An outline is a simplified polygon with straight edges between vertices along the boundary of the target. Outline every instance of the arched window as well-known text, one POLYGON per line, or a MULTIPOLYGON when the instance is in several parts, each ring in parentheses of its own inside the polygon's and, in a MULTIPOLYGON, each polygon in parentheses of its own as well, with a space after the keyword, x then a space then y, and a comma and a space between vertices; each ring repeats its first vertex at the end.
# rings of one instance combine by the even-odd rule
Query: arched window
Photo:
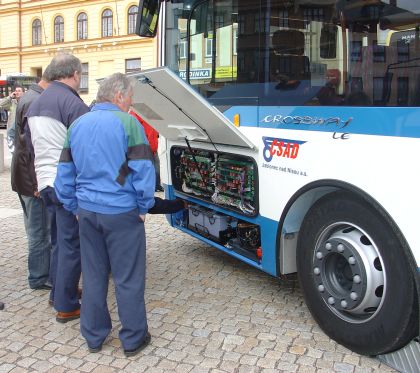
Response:
POLYGON ((87 17, 86 13, 80 13, 77 18, 77 38, 78 40, 87 39, 88 37, 88 28, 87 17))
POLYGON ((41 45, 42 43, 42 30, 41 21, 38 19, 37 19, 33 21, 32 26, 32 45, 41 45))
POLYGON ((64 42, 64 21, 63 17, 59 16, 57 16, 54 20, 54 42, 56 43, 60 42, 64 42))
POLYGON ((138 12, 138 6, 132 5, 128 10, 128 34, 134 34, 136 29, 136 20, 138 12))
POLYGON ((113 35, 113 14, 111 10, 107 9, 102 14, 102 37, 108 37, 113 35))

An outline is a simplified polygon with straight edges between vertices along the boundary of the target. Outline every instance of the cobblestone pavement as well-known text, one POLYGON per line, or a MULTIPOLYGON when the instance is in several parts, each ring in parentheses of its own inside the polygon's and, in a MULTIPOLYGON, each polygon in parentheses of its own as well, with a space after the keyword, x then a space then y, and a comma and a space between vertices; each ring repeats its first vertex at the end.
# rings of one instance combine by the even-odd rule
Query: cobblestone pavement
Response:
POLYGON ((125 358, 118 337, 119 324, 113 285, 110 286, 109 303, 114 326, 100 353, 90 354, 80 333, 78 320, 63 324, 56 323, 54 310, 48 304, 48 292, 29 289, 27 285, 27 256, 26 239, 20 205, 16 194, 10 191, 10 172, 0 173, 0 300, 5 303, 5 309, 0 312, 0 372, 183 372, 337 372, 392 372, 393 370, 373 359, 356 354, 330 340, 319 328, 311 317, 304 303, 296 281, 282 282, 256 270, 170 227, 162 215, 149 216, 146 223, 148 240, 146 300, 149 326, 152 337, 152 343, 135 357, 125 358))

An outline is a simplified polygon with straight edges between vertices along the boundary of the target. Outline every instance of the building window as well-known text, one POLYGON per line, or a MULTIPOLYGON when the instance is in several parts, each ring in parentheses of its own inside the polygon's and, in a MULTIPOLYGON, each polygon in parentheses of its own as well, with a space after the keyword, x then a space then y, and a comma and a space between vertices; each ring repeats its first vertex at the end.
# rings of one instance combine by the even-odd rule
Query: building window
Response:
POLYGON ((337 26, 333 25, 323 25, 321 30, 320 41, 320 57, 326 59, 336 59, 337 31, 337 26))
POLYGON ((360 62, 362 61, 362 41, 352 41, 351 44, 351 61, 360 62))
POLYGON ((128 10, 128 34, 134 34, 136 29, 136 22, 138 11, 138 6, 132 5, 128 10))
POLYGON ((239 34, 245 34, 246 29, 245 27, 245 23, 246 19, 244 15, 238 15, 238 26, 239 34))
MULTIPOLYGON (((252 17, 254 17, 254 32, 258 32, 261 30, 259 29, 264 30, 264 27, 261 27, 260 29, 260 17, 256 14, 252 17)), ((262 20, 261 21, 262 23, 262 20)))
POLYGON ((88 37, 88 30, 87 17, 86 13, 80 13, 77 18, 77 38, 78 40, 87 39, 88 37))
POLYGON ((33 21, 32 26, 32 45, 41 45, 42 43, 42 30, 41 21, 38 19, 37 19, 33 21))
POLYGON ((213 43, 213 39, 211 38, 206 38, 205 41, 206 41, 205 46, 205 57, 212 57, 213 43))
POLYGON ((360 77, 352 77, 350 86, 351 90, 352 93, 357 92, 362 92, 363 90, 363 79, 360 77))
POLYGON ((187 45, 186 41, 181 41, 179 44, 179 58, 182 59, 186 59, 187 53, 187 45))
POLYGON ((82 63, 81 65, 82 67, 81 78, 79 90, 82 93, 87 93, 88 91, 88 82, 89 78, 88 69, 88 63, 82 63))
POLYGON ((304 11, 304 20, 305 20, 307 24, 311 22, 309 21, 316 21, 320 22, 324 21, 324 9, 322 8, 305 8, 304 11))
POLYGON ((54 42, 56 43, 60 42, 64 42, 64 21, 63 17, 59 16, 57 16, 54 20, 54 42))
POLYGON ((406 106, 408 105, 409 91, 409 78, 407 77, 399 77, 397 81, 397 101, 399 106, 406 106))
POLYGON ((381 45, 378 45, 377 41, 373 41, 373 61, 376 62, 385 62, 386 60, 385 50, 385 46, 381 45))
POLYGON ((224 14, 217 14, 215 17, 215 26, 216 30, 220 28, 224 27, 224 14))
POLYGON ((409 46, 411 45, 404 40, 399 40, 398 39, 397 44, 398 62, 404 62, 409 61, 409 46))
POLYGON ((237 51, 238 37, 238 29, 234 29, 233 32, 233 55, 237 55, 237 51))
POLYGON ((383 102, 384 84, 384 78, 382 77, 374 77, 373 80, 373 100, 374 104, 379 105, 383 102))
POLYGON ((289 28, 289 17, 288 10, 282 9, 280 9, 279 12, 279 27, 289 28))
POLYGON ((109 37, 113 35, 113 14, 111 10, 107 9, 102 14, 102 37, 109 37))
POLYGON ((133 73, 141 71, 141 58, 136 58, 138 59, 126 59, 125 62, 125 72, 126 74, 133 73))

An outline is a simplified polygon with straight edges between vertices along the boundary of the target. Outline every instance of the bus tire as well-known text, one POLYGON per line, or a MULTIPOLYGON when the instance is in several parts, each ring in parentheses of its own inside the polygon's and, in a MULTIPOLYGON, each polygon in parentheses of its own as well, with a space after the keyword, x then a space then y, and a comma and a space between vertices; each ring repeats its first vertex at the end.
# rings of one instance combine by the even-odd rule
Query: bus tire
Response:
POLYGON ((313 317, 328 336, 351 350, 364 355, 376 355, 390 352, 404 346, 419 333, 419 308, 414 275, 407 256, 397 235, 385 218, 364 200, 346 192, 334 192, 319 199, 310 209, 306 215, 300 230, 297 251, 297 268, 300 285, 307 305, 313 317))

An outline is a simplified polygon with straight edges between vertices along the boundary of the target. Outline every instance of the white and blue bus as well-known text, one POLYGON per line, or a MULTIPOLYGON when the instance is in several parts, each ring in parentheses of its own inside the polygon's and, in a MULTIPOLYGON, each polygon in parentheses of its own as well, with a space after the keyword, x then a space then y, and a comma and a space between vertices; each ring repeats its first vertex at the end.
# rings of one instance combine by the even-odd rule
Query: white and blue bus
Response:
POLYGON ((166 196, 183 198, 190 204, 187 213, 170 216, 171 225, 275 277, 296 272, 307 305, 314 318, 327 335, 353 351, 368 355, 383 354, 400 348, 419 335, 420 199, 420 61, 420 2, 416 0, 210 0, 142 0, 139 5, 138 35, 146 37, 158 36, 161 40, 162 67, 141 72, 134 98, 135 110, 165 137, 163 176, 166 196))

